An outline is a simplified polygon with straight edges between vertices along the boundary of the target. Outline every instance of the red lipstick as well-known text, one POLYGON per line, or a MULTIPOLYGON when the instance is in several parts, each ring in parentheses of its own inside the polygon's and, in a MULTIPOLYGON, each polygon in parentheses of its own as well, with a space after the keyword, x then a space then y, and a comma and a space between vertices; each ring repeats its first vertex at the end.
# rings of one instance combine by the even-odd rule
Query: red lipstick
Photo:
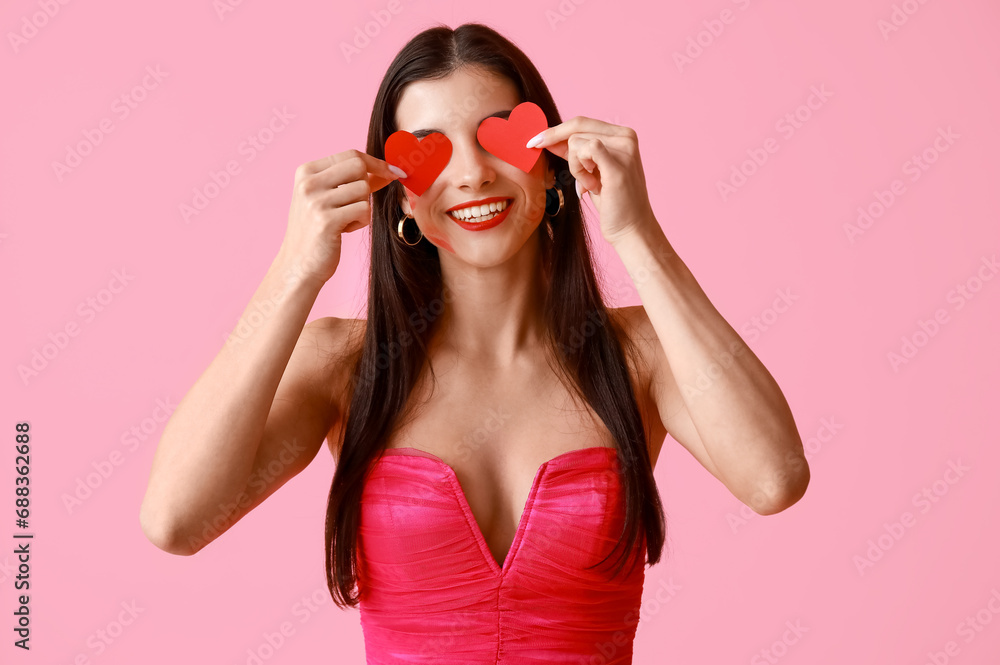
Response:
POLYGON ((475 205, 480 205, 507 200, 512 197, 497 196, 479 200, 468 201, 454 206, 445 212, 449 212, 475 205))
POLYGON ((487 199, 464 203, 449 210, 454 210, 463 208, 474 205, 482 205, 497 201, 510 200, 504 210, 496 214, 491 218, 484 222, 471 222, 457 219, 449 214, 450 219, 466 230, 473 231, 480 231, 490 229, 502 223, 510 211, 514 204, 514 200, 507 197, 494 197, 487 199))

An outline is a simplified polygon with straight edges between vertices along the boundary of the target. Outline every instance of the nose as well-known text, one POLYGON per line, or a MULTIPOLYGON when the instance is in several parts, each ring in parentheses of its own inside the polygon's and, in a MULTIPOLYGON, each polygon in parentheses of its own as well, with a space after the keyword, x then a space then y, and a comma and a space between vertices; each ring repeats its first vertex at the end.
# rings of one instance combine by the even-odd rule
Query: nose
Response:
POLYGON ((449 177, 451 184, 458 188, 476 190, 480 189, 494 181, 497 176, 492 164, 493 156, 484 149, 475 139, 453 142, 453 151, 448 168, 450 172, 449 177))

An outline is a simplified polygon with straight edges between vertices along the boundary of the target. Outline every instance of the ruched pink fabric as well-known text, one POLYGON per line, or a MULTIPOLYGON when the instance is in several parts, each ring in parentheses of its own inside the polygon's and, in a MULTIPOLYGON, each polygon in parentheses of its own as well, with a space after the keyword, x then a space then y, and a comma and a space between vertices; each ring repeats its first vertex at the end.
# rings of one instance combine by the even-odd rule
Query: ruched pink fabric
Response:
POLYGON ((597 446, 565 452, 538 467, 513 543, 501 567, 494 558, 473 516, 454 470, 435 455, 413 448, 389 448, 374 464, 363 491, 359 535, 359 607, 368 664, 427 663, 570 663, 577 665, 630 663, 645 573, 644 538, 637 544, 640 560, 630 573, 628 565, 611 581, 615 554, 599 567, 588 570, 614 548, 624 519, 624 502, 617 472, 619 463, 616 448, 597 446))

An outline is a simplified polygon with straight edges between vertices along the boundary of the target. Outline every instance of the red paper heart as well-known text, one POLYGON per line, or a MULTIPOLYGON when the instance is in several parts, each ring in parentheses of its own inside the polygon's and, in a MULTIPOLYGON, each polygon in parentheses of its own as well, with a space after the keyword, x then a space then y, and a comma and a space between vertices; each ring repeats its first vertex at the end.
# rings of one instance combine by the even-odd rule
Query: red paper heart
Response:
POLYGON ((421 140, 417 139, 413 134, 404 130, 399 130, 389 136, 385 144, 385 161, 403 170, 408 177, 399 179, 405 186, 419 196, 425 192, 447 165, 452 153, 452 145, 449 139, 439 132, 431 133, 421 140))
POLYGON ((524 102, 515 106, 507 119, 493 117, 485 119, 478 128, 477 137, 480 144, 490 153, 526 172, 532 169, 543 148, 526 148, 525 144, 531 138, 548 127, 545 114, 539 106, 531 102, 524 102))

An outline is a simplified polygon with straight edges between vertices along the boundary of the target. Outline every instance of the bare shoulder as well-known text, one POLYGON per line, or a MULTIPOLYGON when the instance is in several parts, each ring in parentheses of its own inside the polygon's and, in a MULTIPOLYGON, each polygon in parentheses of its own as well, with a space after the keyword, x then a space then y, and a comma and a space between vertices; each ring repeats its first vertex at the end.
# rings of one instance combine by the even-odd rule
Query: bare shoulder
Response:
POLYGON ((363 342, 366 320, 328 316, 309 322, 305 327, 303 334, 307 331, 317 350, 316 362, 319 376, 326 391, 331 410, 331 427, 327 436, 327 443, 334 460, 338 459, 343 432, 344 418, 350 402, 350 377, 363 342))

